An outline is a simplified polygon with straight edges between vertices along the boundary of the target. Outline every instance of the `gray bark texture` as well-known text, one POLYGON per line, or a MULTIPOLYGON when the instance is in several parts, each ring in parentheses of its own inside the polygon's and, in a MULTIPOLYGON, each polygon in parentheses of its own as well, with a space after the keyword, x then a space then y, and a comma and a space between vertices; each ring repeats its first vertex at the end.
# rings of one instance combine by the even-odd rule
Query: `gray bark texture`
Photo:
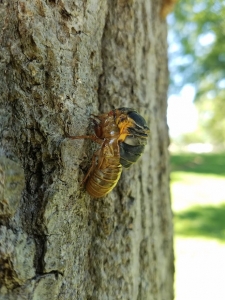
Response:
POLYGON ((168 160, 168 132, 166 122, 166 99, 168 80, 167 61, 166 22, 160 19, 161 2, 148 0, 34 0, 0 0, 0 135, 1 139, 0 200, 0 300, 22 299, 43 300, 87 299, 168 300, 173 299, 173 276, 172 215, 170 206, 168 160), (109 195, 101 199, 92 199, 80 184, 89 166, 96 146, 89 140, 73 140, 66 138, 66 133, 73 135, 92 134, 89 115, 103 113, 123 106, 135 108, 146 120, 150 129, 149 140, 141 159, 128 170, 124 170, 117 186, 109 195))

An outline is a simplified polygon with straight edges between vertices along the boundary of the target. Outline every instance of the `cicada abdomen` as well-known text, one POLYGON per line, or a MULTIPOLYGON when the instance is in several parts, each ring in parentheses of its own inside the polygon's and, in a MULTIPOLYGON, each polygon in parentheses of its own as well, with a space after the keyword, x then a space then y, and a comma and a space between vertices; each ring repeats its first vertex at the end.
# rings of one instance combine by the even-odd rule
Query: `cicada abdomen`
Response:
POLYGON ((122 172, 122 168, 119 156, 116 160, 115 156, 114 158, 106 161, 110 164, 106 166, 105 163, 101 166, 96 165, 92 172, 87 180, 86 187, 86 189, 91 196, 97 198, 103 197, 104 196, 110 192, 117 184, 120 178, 122 172))

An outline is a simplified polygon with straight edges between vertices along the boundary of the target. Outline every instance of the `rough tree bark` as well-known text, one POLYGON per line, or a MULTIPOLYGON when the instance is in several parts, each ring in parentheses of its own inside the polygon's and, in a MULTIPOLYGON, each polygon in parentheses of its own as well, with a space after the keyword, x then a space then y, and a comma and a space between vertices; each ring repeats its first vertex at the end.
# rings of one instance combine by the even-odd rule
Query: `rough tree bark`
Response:
POLYGON ((152 299, 169 300, 173 298, 173 269, 172 220, 169 192, 166 111, 166 98, 168 77, 167 62, 166 24, 160 18, 161 1, 141 0, 34 0, 0 0, 0 69, 1 113, 0 117, 1 147, 0 258, 0 299, 132 299, 139 300, 152 299), (97 114, 123 106, 135 108, 147 121, 151 132, 148 144, 141 159, 127 171, 125 170, 117 187, 104 199, 92 199, 79 184, 89 165, 94 149, 93 142, 67 139, 65 134, 78 135, 91 133, 89 117, 91 113, 97 114))

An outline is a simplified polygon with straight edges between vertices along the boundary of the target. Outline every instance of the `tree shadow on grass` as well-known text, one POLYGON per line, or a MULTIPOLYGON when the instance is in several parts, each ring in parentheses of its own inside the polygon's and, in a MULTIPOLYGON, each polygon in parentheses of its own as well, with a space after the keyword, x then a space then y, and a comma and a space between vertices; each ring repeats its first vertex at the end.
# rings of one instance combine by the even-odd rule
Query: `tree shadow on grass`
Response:
POLYGON ((203 206, 194 206, 186 210, 174 214, 175 233, 178 235, 187 236, 200 236, 210 238, 216 238, 225 243, 225 202, 220 205, 214 206, 213 205, 203 206))

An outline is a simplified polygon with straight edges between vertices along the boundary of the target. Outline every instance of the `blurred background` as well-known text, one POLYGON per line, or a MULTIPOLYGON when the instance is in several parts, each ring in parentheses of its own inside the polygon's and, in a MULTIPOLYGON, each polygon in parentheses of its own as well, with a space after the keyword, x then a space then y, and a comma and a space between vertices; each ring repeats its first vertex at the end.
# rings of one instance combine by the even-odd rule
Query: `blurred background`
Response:
POLYGON ((174 240, 176 273, 175 278, 175 300, 225 300, 225 294, 225 1, 217 0, 191 1, 179 1, 175 6, 173 13, 168 16, 169 31, 168 35, 169 53, 170 84, 167 116, 171 142, 170 146, 171 160, 171 194, 174 217, 174 224, 175 236, 174 240))

